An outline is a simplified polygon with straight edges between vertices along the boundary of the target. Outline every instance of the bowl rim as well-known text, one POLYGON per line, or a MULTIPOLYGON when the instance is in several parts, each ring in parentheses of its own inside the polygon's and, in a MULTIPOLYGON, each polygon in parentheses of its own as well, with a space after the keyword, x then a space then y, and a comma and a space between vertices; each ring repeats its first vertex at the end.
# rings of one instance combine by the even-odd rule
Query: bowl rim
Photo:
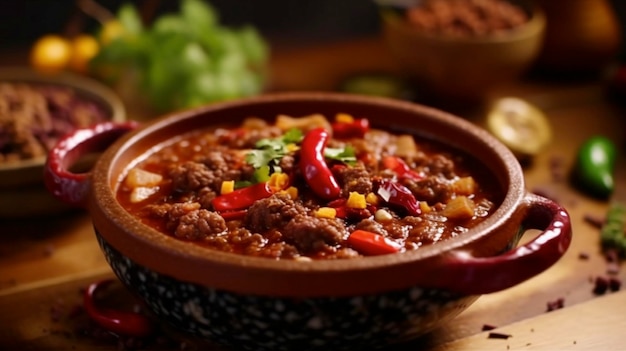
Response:
MULTIPOLYGON (((80 75, 65 71, 52 73, 43 73, 27 66, 4 66, 0 68, 0 83, 13 82, 17 83, 46 84, 66 86, 74 90, 80 94, 96 101, 110 109, 111 113, 110 119, 115 122, 122 122, 127 118, 124 104, 119 96, 110 88, 96 80, 89 77, 80 75)), ((46 156, 41 156, 16 162, 6 163, 0 163, 0 172, 15 172, 27 169, 35 170, 38 168, 42 168, 46 160, 46 156)))
POLYGON ((372 293, 382 290, 406 288, 420 283, 425 273, 415 271, 420 265, 437 264, 443 253, 462 249, 470 243, 482 240, 504 226, 515 214, 526 193, 522 169, 512 152, 485 130, 469 121, 437 109, 409 102, 386 98, 329 92, 281 92, 207 105, 183 111, 174 112, 156 119, 119 139, 105 151, 92 171, 92 189, 88 205, 97 235, 132 261, 157 272, 184 281, 225 290, 263 295, 307 296, 344 295, 359 293, 372 293), (121 157, 127 149, 153 133, 167 129, 171 125, 199 116, 243 106, 303 102, 365 105, 417 114, 426 120, 437 121, 468 135, 493 153, 502 168, 503 195, 502 202, 491 216, 477 226, 460 236, 413 251, 403 253, 343 260, 289 261, 246 256, 204 248, 163 234, 143 224, 120 206, 115 197, 115 189, 119 175, 113 174, 112 167, 116 162, 129 162, 121 157), (368 284, 373 275, 382 279, 379 284, 368 284), (398 277, 398 272, 409 272, 410 278, 398 277))

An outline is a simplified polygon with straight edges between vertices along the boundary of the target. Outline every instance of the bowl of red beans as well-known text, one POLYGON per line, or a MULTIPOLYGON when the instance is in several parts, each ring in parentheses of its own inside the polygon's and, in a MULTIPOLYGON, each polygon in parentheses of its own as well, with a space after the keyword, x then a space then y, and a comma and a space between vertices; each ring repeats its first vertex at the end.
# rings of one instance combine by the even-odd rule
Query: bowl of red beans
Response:
MULTIPOLYGON (((571 225, 567 211, 553 201, 526 191, 522 170, 514 155, 486 131, 460 117, 422 105, 392 99, 336 93, 295 92, 270 94, 175 112, 143 125, 106 123, 93 130, 66 135, 46 164, 46 181, 51 192, 64 201, 89 209, 99 246, 119 280, 146 304, 150 315, 180 332, 234 349, 257 350, 338 350, 382 347, 415 339, 453 318, 481 295, 503 290, 536 276, 559 260, 571 242, 571 225), (64 168, 64 154, 85 152, 94 147, 107 148, 91 171, 79 175, 64 168), (521 235, 534 229, 533 237, 518 246, 521 235)), ((150 330, 150 322, 137 313, 93 313, 96 321, 119 333, 142 335, 150 330)))
MULTIPOLYGON (((0 218, 11 218, 32 216, 55 215, 70 209, 48 193, 43 182, 43 168, 47 154, 61 137, 76 129, 84 128, 107 121, 122 122, 126 117, 125 108, 118 96, 104 85, 88 77, 66 73, 58 74, 44 74, 27 67, 0 67, 0 218)), ((92 162, 86 158, 76 164, 76 169, 88 167, 92 162)))
MULTIPOLYGON (((532 68, 542 48, 546 22, 544 13, 533 1, 521 0, 426 0, 410 2, 404 1, 403 7, 381 6, 382 30, 389 51, 403 71, 413 80, 421 94, 431 101, 449 104, 455 102, 461 104, 482 102, 503 87, 519 79, 532 68)), ((381 1, 381 3, 394 3, 398 1, 381 1)))

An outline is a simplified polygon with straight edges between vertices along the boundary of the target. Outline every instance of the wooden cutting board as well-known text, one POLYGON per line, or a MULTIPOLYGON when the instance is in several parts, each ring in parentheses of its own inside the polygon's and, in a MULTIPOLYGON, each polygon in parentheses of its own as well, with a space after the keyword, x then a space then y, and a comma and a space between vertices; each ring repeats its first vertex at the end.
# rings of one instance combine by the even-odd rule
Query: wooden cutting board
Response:
MULTIPOLYGON (((618 350, 626 348, 624 334, 626 327, 626 291, 608 293, 582 303, 542 314, 535 317, 452 341, 439 344, 435 340, 430 351, 504 350, 618 350), (488 335, 492 332, 510 336, 507 338, 493 338, 488 335)), ((114 342, 106 342, 82 335, 80 331, 88 319, 80 309, 82 298, 81 292, 89 283, 103 279, 113 278, 113 274, 106 269, 98 273, 71 276, 63 278, 6 290, 0 293, 0 350, 118 350, 118 345, 114 342)), ((177 338, 178 346, 156 349, 177 350, 184 345, 186 350, 207 350, 206 344, 200 347, 187 340, 177 338)), ((120 284, 115 284, 108 293, 121 300, 133 300, 120 284)), ((415 346, 406 345, 392 348, 394 350, 418 350, 415 346)), ((215 347, 207 349, 217 351, 215 347)))

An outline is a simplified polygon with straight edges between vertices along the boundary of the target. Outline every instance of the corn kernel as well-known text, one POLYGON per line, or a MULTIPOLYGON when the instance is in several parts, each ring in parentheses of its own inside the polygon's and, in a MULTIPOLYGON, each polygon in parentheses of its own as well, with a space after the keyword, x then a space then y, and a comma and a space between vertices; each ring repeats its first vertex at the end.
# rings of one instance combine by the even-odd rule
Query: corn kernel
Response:
POLYGON ((366 196, 357 192, 350 192, 349 196, 347 200, 346 205, 347 207, 361 209, 365 209, 367 205, 365 197, 366 196))
POLYGON ((336 210, 335 208, 327 207, 321 207, 314 212, 315 217, 320 218, 331 218, 331 219, 336 217, 336 210))
POLYGON ((393 217, 387 210, 381 209, 379 209, 375 212, 374 217, 374 218, 377 222, 382 223, 391 221, 393 218, 393 217))
POLYGON ((352 123, 354 122, 354 118, 350 114, 344 113, 337 113, 335 119, 336 122, 341 123, 352 123))
POLYGON ((291 186, 287 188, 287 189, 279 191, 279 193, 288 195, 292 198, 290 199, 296 199, 298 196, 298 189, 295 187, 291 186))
POLYGON ((235 184, 234 180, 229 180, 231 181, 223 181, 221 185, 221 189, 220 193, 222 194, 226 194, 230 193, 234 191, 234 184, 235 184))
POLYGON ((270 189, 274 192, 277 192, 286 189, 288 184, 289 184, 289 177, 287 174, 283 173, 273 173, 268 181, 268 185, 270 189))
POLYGON ((366 202, 369 204, 373 205, 377 205, 379 200, 377 195, 371 192, 366 195, 366 202))
POLYGON ((419 202, 419 206, 422 213, 428 213, 432 211, 432 209, 428 204, 428 203, 424 201, 420 201, 422 202, 419 202))

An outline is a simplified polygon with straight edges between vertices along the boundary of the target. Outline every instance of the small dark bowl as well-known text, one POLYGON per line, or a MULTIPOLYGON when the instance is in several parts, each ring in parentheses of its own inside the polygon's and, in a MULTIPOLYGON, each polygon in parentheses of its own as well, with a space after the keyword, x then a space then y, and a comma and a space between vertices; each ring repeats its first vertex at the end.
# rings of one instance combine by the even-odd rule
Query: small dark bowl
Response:
POLYGON ((82 153, 88 146, 73 147, 74 143, 87 140, 87 144, 103 146, 135 126, 129 125, 108 125, 86 138, 76 133, 59 145, 56 156, 49 158, 46 174, 50 188, 58 197, 89 208, 98 240, 107 259, 119 279, 142 299, 159 318, 191 335, 232 347, 253 350, 334 350, 379 347, 416 338, 449 320, 469 306, 479 295, 506 289, 540 273, 552 265, 563 255, 571 240, 571 227, 567 212, 553 201, 526 192, 521 167, 510 151, 482 129, 462 119, 435 109, 390 99, 319 93, 285 93, 211 105, 169 115, 123 136, 108 148, 90 174, 70 174, 61 166, 68 148, 82 153), (331 115, 339 111, 368 117, 374 126, 404 130, 436 139, 475 155, 495 177, 504 199, 493 215, 480 225, 455 238, 410 252, 355 259, 307 262, 265 259, 215 251, 180 241, 148 227, 124 210, 116 200, 115 190, 128 165, 158 143, 190 130, 228 122, 237 123, 250 116, 272 119, 279 113, 296 116, 317 113, 331 115), (542 231, 527 244, 516 248, 521 233, 532 228, 542 231), (107 141, 97 143, 95 135, 107 141))
MULTIPOLYGON (((43 178, 45 156, 8 163, 0 163, 0 218, 22 218, 35 216, 56 215, 69 210, 70 207, 54 198, 45 188, 43 178)), ((76 97, 96 104, 102 108, 109 121, 120 122, 126 120, 126 111, 121 99, 110 89, 101 83, 90 78, 69 73, 49 74, 44 74, 27 67, 2 67, 0 71, 0 83, 16 83, 36 86, 40 85, 57 86, 70 89, 76 93, 76 97)), ((84 167, 89 166, 86 161, 84 167)))

